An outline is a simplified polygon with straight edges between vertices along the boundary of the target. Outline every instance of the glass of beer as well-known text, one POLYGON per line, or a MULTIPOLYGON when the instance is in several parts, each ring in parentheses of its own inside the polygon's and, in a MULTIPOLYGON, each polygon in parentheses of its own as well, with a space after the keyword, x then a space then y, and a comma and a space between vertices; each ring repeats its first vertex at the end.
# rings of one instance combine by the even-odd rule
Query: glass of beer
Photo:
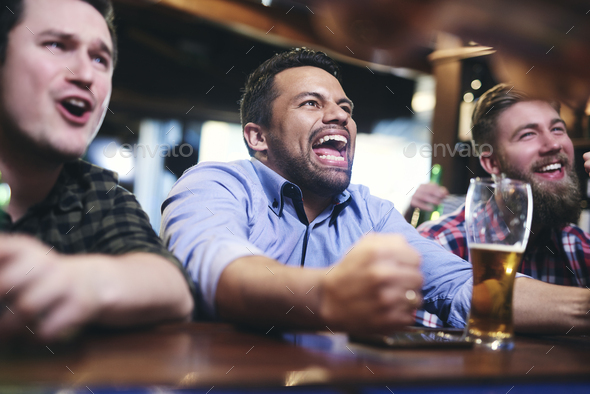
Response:
POLYGON ((513 339, 514 333, 512 311, 512 301, 514 280, 529 238, 532 215, 532 192, 529 184, 512 179, 496 177, 483 179, 477 178, 471 179, 466 200, 465 219, 468 247, 473 268, 473 289, 471 309, 466 334, 466 340, 493 350, 504 349, 512 349, 514 345, 513 339))

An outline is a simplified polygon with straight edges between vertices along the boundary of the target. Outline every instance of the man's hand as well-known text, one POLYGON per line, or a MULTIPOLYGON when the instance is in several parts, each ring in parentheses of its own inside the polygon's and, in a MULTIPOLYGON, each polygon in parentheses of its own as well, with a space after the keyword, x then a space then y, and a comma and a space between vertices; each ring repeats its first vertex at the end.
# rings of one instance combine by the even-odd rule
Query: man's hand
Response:
POLYGON ((272 327, 294 329, 334 330, 357 333, 386 333, 414 323, 414 311, 420 305, 422 280, 420 269, 420 255, 410 247, 402 236, 394 235, 372 234, 361 239, 341 261, 329 268, 313 269, 286 266, 268 257, 255 255, 237 259, 227 266, 220 276, 215 297, 218 315, 225 320, 258 327, 267 330, 272 327))
POLYGON ((584 167, 586 172, 590 174, 590 152, 586 152, 583 156, 584 162, 584 167))
POLYGON ((404 216, 408 222, 411 220, 415 208, 427 211, 431 211, 444 200, 444 198, 448 196, 449 192, 445 187, 432 183, 424 183, 426 184, 421 184, 413 195, 409 206, 404 216))
POLYGON ((442 202, 445 197, 449 194, 447 189, 445 187, 438 185, 434 183, 424 183, 426 184, 421 184, 413 195, 410 204, 411 208, 419 208, 422 210, 431 211, 438 205, 442 202))
POLYGON ((394 329, 415 323, 413 313, 420 304, 420 293, 422 285, 422 276, 420 270, 420 255, 408 245, 403 237, 396 235, 380 235, 372 234, 361 239, 339 264, 335 265, 331 271, 325 275, 321 285, 320 314, 327 325, 348 332, 390 332, 394 329))
POLYGON ((0 314, 0 337, 17 336, 28 333, 27 326, 41 339, 53 339, 70 334, 87 321, 94 319, 98 311, 98 294, 92 279, 92 272, 87 269, 88 262, 75 262, 73 257, 61 255, 35 239, 27 236, 1 236, 0 241, 0 298, 3 310, 0 314))
POLYGON ((69 337, 85 324, 92 323, 113 326, 150 323, 166 319, 178 319, 189 315, 193 305, 188 287, 179 270, 162 257, 145 253, 135 253, 119 256, 95 255, 63 255, 29 236, 10 236, 2 235, 0 242, 0 338, 34 335, 33 339, 52 340, 69 337))

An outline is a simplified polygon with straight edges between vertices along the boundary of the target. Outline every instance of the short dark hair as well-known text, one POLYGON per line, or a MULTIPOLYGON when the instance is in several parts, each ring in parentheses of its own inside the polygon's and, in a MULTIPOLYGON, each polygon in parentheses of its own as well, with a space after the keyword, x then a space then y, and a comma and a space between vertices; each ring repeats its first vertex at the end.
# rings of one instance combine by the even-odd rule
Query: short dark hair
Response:
MULTIPOLYGON (((304 48, 295 48, 285 52, 277 54, 263 63, 253 72, 248 76, 240 102, 240 112, 242 128, 248 123, 252 122, 265 127, 269 127, 272 116, 272 102, 277 98, 278 94, 274 86, 274 76, 282 71, 292 68, 307 66, 317 67, 326 71, 341 82, 341 73, 339 68, 335 61, 322 52, 310 49, 304 48)), ((254 156, 255 151, 251 149, 245 140, 250 156, 254 156)))
MULTIPOLYGON (((519 90, 508 84, 498 84, 483 94, 479 99, 474 109, 472 116, 472 139, 475 146, 481 146, 486 143, 494 147, 497 122, 498 117, 506 110, 517 103, 522 102, 532 101, 537 99, 528 96, 525 92, 519 90)), ((560 103, 555 101, 548 102, 559 114, 560 110, 560 103)))
MULTIPOLYGON (((24 0, 3 0, 5 6, 0 8, 0 65, 5 62, 9 33, 17 24, 22 17, 24 10, 24 0)), ((114 21, 114 13, 111 0, 80 0, 89 4, 95 8, 103 17, 107 25, 113 45, 113 66, 116 65, 118 55, 117 46, 117 39, 114 21)))

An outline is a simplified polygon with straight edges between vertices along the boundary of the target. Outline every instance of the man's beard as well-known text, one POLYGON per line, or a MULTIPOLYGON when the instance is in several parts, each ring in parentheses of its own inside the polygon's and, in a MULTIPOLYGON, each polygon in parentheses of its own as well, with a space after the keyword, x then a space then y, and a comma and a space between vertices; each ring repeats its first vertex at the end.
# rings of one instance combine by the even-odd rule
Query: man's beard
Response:
MULTIPOLYGON (((348 163, 348 169, 342 169, 334 168, 326 169, 318 168, 311 158, 313 151, 308 151, 305 155, 299 156, 292 155, 286 145, 281 139, 269 134, 267 138, 272 146, 273 154, 277 159, 276 165, 286 177, 290 181, 298 186, 302 189, 321 197, 332 197, 341 193, 349 186, 351 177, 352 161, 352 157, 347 157, 348 163)), ((316 135, 324 129, 320 129, 315 131, 310 138, 309 146, 316 135)))
MULTIPOLYGON (((581 212, 581 195, 578 176, 572 169, 573 165, 565 154, 561 153, 555 157, 551 157, 551 161, 543 160, 533 164, 529 172, 521 171, 509 165, 504 167, 503 172, 510 178, 521 180, 528 182, 531 186, 533 197, 533 216, 532 227, 542 228, 543 227, 560 229, 570 223, 577 223, 581 212), (554 162, 556 158, 563 162, 563 171, 565 171, 565 176, 559 181, 542 181, 534 177, 532 173, 533 169, 554 162)), ((502 159, 503 162, 508 162, 502 159)))

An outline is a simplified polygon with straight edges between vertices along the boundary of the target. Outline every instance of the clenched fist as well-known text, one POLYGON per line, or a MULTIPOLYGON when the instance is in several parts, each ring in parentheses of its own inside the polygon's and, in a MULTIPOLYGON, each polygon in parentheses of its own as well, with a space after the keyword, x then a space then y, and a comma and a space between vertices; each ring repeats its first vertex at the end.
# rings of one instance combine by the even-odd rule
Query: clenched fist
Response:
POLYGON ((328 326, 347 332, 378 332, 387 333, 400 327, 414 324, 414 311, 420 304, 420 292, 423 280, 420 270, 420 256, 400 235, 371 234, 361 239, 342 260, 325 275, 321 285, 320 313, 328 326))

